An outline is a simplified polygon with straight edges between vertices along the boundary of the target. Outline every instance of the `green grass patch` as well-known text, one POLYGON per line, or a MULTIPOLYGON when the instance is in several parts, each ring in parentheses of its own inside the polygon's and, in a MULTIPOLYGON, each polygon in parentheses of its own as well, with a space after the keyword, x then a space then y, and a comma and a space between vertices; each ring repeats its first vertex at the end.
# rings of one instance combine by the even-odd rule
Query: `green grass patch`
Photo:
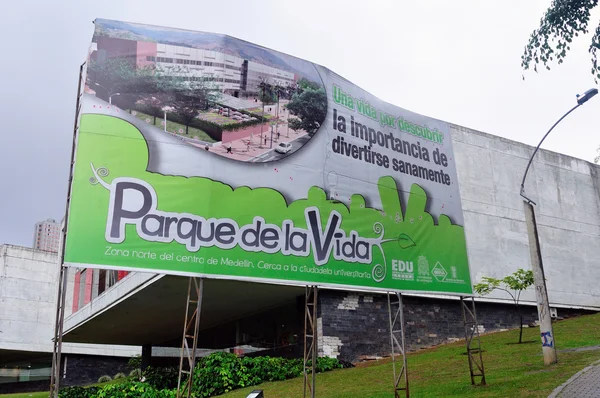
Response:
MULTIPOLYGON (((1 398, 49 398, 49 391, 44 392, 28 392, 24 393, 4 394, 0 394, 1 398)), ((106 385, 122 383, 126 382, 129 378, 125 378, 121 379, 113 380, 103 383, 96 383, 86 386, 87 387, 95 386, 98 387, 102 387, 106 385)), ((50 380, 48 380, 48 384, 50 384, 50 380)))
MULTIPOLYGON (((408 361, 409 385, 412 397, 547 397, 551 391, 577 372, 600 358, 600 350, 561 353, 560 349, 590 346, 600 344, 600 314, 555 322, 554 327, 558 350, 558 364, 547 367, 543 365, 539 335, 539 327, 524 329, 524 341, 533 343, 517 344, 519 330, 514 330, 482 336, 483 359, 487 381, 487 386, 471 386, 468 365, 464 342, 460 342, 409 354, 408 361)), ((340 397, 392 397, 392 367, 390 359, 375 362, 360 364, 355 368, 334 371, 317 375, 317 396, 327 398, 340 397)), ((223 396, 229 398, 242 398, 255 388, 263 389, 267 398, 302 396, 303 384, 302 377, 292 380, 268 383, 234 391, 223 396)))
POLYGON ((0 397, 7 398, 48 398, 49 394, 49 392, 31 392, 29 393, 22 393, 10 394, 0 395, 0 397))
MULTIPOLYGON (((185 125, 179 123, 173 122, 167 119, 167 131, 176 133, 183 136, 192 138, 197 136, 199 140, 212 143, 212 142, 217 142, 205 132, 203 130, 193 127, 188 127, 188 135, 185 134, 186 129, 185 125), (183 133, 178 132, 181 130, 183 133)), ((153 125, 162 130, 164 128, 161 122, 165 119, 156 117, 156 123, 154 123, 155 118, 153 116, 137 111, 133 111, 137 113, 135 116, 144 121, 146 121, 150 124, 153 125)))

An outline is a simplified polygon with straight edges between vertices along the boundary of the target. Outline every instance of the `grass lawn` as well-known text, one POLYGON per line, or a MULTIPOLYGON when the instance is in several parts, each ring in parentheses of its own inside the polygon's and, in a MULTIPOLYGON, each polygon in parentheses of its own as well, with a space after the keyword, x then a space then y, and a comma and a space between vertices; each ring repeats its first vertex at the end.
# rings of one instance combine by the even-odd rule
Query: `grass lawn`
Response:
MULTIPOLYGON (((515 344, 518 339, 518 330, 514 330, 482 336, 483 358, 488 386, 471 386, 464 341, 408 354, 409 387, 412 397, 547 397, 551 391, 577 372, 600 358, 600 350, 577 352, 559 352, 563 349, 596 345, 600 344, 600 314, 556 322, 554 327, 557 343, 559 363, 548 367, 543 366, 538 328, 524 329, 524 344, 515 344)), ((376 362, 364 363, 355 368, 324 373, 317 376, 317 397, 333 397, 391 397, 392 368, 390 359, 376 362)), ((255 388, 263 389, 266 397, 302 397, 303 382, 301 377, 287 381, 267 383, 261 385, 234 391, 223 396, 229 398, 242 398, 255 388)))
MULTIPOLYGON (((184 125, 177 123, 171 121, 167 119, 167 130, 190 138, 196 137, 200 140, 211 143, 216 141, 205 132, 202 130, 192 127, 188 127, 188 135, 185 134, 186 129, 184 125), (179 130, 184 131, 180 134, 179 130)), ((135 116, 142 120, 146 121, 150 124, 152 124, 161 129, 163 129, 163 125, 160 123, 165 119, 156 117, 156 124, 154 124, 154 117, 135 110, 136 114, 135 116)))
MULTIPOLYGON (((45 392, 34 392, 24 393, 8 394, 0 395, 1 398, 49 398, 49 392, 47 391, 45 392)), ((117 380, 113 380, 108 382, 100 383, 96 383, 89 386, 96 386, 101 387, 105 385, 123 382, 126 379, 119 379, 117 380)), ((50 381, 47 382, 50 383, 50 381)))
POLYGON ((49 392, 32 392, 30 393, 22 393, 12 394, 0 395, 0 397, 5 398, 48 398, 49 394, 49 392))

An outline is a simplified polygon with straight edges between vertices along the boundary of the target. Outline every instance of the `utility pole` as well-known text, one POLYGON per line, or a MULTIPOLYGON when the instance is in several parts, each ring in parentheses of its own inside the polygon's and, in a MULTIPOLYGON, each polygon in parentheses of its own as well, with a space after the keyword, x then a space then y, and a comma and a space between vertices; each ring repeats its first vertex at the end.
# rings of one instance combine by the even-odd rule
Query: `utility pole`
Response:
POLYGON ((598 93, 597 89, 594 88, 587 91, 581 96, 577 95, 577 104, 561 117, 549 130, 538 144, 530 158, 523 177, 520 190, 520 194, 524 199, 524 206, 525 220, 527 228, 531 260, 531 264, 534 277, 534 281, 540 326, 540 334, 542 345, 542 351, 545 365, 553 364, 557 362, 557 358, 548 297, 538 232, 534 209, 535 202, 525 195, 525 182, 528 171, 537 152, 543 142, 553 129, 567 116, 576 109, 598 93))
POLYGON ((537 227, 534 211, 534 205, 524 200, 525 219, 528 233, 532 269, 534 276, 534 280, 538 310, 539 323, 543 357, 545 365, 553 364, 557 362, 557 356, 555 347, 553 330, 544 272, 537 227))

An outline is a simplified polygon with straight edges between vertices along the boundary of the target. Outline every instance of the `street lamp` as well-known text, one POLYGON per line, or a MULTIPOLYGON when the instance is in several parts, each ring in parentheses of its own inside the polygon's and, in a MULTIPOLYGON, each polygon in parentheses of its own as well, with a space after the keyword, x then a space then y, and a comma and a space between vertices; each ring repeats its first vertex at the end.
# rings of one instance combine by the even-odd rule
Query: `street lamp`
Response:
POLYGON ((529 169, 535 156, 541 145, 550 133, 563 119, 580 106, 596 95, 599 89, 593 88, 588 90, 582 95, 577 95, 577 104, 561 117, 549 130, 543 137, 535 149, 529 161, 524 174, 523 177, 520 190, 520 195, 526 200, 531 203, 535 205, 535 202, 534 202, 524 194, 524 186, 526 177, 529 169))
POLYGON ((164 114, 164 132, 167 132, 167 112, 168 108, 164 103, 164 102, 157 98, 156 97, 152 97, 152 100, 158 102, 163 105, 163 108, 161 108, 164 114))
POLYGON ((107 88, 102 85, 101 85, 98 83, 93 83, 97 86, 102 88, 107 92, 109 100, 109 104, 112 104, 112 97, 114 96, 118 96, 122 94, 118 93, 111 94, 111 91, 107 88))
POLYGON ((112 97, 115 96, 119 96, 122 94, 118 93, 116 93, 109 96, 109 104, 112 104, 112 97))
POLYGON ((594 88, 587 91, 582 95, 577 97, 577 104, 561 117, 549 130, 543 137, 535 149, 530 158, 523 177, 520 189, 520 194, 524 199, 525 219, 527 227, 532 269, 534 274, 534 280, 540 327, 540 333, 542 344, 542 350, 545 365, 549 365, 557 362, 557 359, 548 298, 538 233, 535 217, 534 208, 535 202, 525 195, 525 189, 524 187, 527 174, 534 158, 541 145, 549 134, 563 119, 598 93, 598 89, 594 88))

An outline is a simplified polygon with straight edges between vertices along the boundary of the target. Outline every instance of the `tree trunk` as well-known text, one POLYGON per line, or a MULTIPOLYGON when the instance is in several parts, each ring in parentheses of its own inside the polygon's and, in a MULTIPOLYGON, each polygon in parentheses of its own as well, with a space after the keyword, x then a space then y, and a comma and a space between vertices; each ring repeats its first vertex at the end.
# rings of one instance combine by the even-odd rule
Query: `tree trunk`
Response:
POLYGON ((156 126, 156 117, 154 114, 153 119, 154 117, 153 121, 153 125, 156 126))
POLYGON ((263 101, 262 105, 261 124, 261 130, 260 137, 259 148, 262 148, 263 136, 264 118, 264 111, 265 105, 263 101))
POLYGON ((519 342, 517 343, 521 344, 522 343, 523 325, 523 318, 520 307, 519 308, 518 302, 516 305, 520 320, 520 327, 519 342))
POLYGON ((188 131, 189 127, 187 124, 186 127, 185 134, 188 135, 188 131))

